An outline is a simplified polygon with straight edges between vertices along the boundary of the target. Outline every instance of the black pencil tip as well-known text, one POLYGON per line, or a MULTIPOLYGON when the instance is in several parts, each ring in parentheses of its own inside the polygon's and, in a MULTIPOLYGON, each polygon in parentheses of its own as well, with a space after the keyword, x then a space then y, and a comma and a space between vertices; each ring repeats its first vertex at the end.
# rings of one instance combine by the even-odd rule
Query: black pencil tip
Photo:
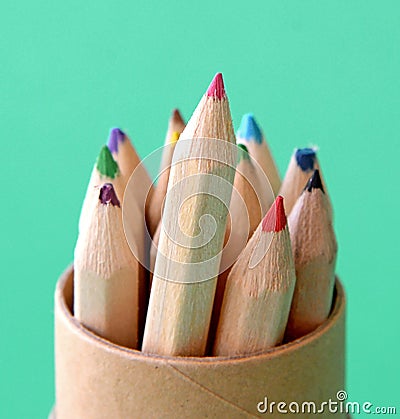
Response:
POLYGON ((314 189, 319 189, 323 192, 325 193, 322 183, 319 171, 320 170, 316 169, 313 174, 308 181, 306 186, 304 190, 306 190, 309 192, 310 192, 314 189))

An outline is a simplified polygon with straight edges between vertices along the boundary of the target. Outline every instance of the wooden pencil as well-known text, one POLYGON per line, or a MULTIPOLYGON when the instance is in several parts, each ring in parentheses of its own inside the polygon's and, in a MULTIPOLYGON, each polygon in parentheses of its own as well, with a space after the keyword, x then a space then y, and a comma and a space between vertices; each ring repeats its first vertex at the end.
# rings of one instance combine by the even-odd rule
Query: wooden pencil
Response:
POLYGON ((138 301, 139 309, 138 332, 138 342, 141 343, 145 323, 146 309, 148 302, 149 294, 146 268, 148 261, 148 256, 149 242, 146 234, 145 221, 145 203, 147 195, 152 193, 152 183, 148 173, 144 165, 141 161, 129 137, 120 128, 114 128, 110 130, 108 142, 108 146, 112 154, 119 166, 121 176, 124 187, 122 195, 120 193, 123 219, 123 225, 126 238, 131 251, 139 263, 139 293, 138 301))
POLYGON ((325 321, 331 309, 335 277, 335 268, 337 249, 337 245, 333 228, 329 201, 324 191, 319 172, 315 170, 302 194, 296 203, 288 219, 296 271, 297 280, 286 334, 286 340, 292 340, 302 336, 312 331, 325 321))
POLYGON ((226 224, 227 209, 230 200, 235 169, 236 147, 229 106, 221 74, 217 74, 200 102, 177 143, 171 168, 153 280, 145 328, 142 350, 148 353, 176 356, 204 356, 221 255, 226 224))
POLYGON ((262 132, 252 113, 243 115, 239 129, 236 134, 238 144, 242 143, 246 145, 250 154, 257 162, 260 166, 268 180, 275 196, 277 195, 280 188, 281 182, 280 175, 270 149, 262 132))
POLYGON ((107 146, 103 146, 100 151, 93 169, 91 175, 82 207, 79 223, 79 232, 87 225, 87 215, 90 210, 90 205, 96 204, 96 199, 93 198, 98 196, 100 186, 105 183, 112 183, 118 196, 122 196, 125 189, 125 181, 122 176, 118 165, 107 146))
POLYGON ((279 192, 285 199, 285 212, 289 215, 296 201, 301 194, 307 182, 315 169, 320 169, 316 153, 316 148, 302 148, 295 150, 291 158, 284 178, 279 192))
POLYGON ((227 269, 237 258, 245 246, 259 224, 261 220, 274 201, 274 196, 265 183, 265 179, 258 170, 256 161, 252 158, 246 145, 242 144, 238 144, 238 163, 236 169, 232 196, 229 210, 229 214, 224 241, 225 245, 221 262, 221 270, 227 269))
POLYGON ((88 216, 88 226, 80 232, 74 253, 74 314, 78 321, 100 336, 114 343, 133 348, 137 347, 138 338, 139 292, 138 262, 131 252, 125 238, 122 222, 122 217, 120 204, 112 184, 106 183, 99 189, 99 193, 90 209, 88 216))
MULTIPOLYGON (((174 133, 178 133, 180 135, 183 131, 186 125, 181 113, 180 113, 179 109, 175 108, 172 112, 169 119, 168 123, 168 127, 165 138, 164 144, 168 144, 171 142, 171 138, 177 134, 174 133)), ((166 166, 161 165, 161 169, 163 169, 167 166, 169 166, 171 162, 171 158, 167 158, 166 162, 166 166)))
POLYGON ((169 121, 167 133, 162 152, 161 163, 158 176, 157 186, 153 186, 150 194, 148 195, 146 203, 146 223, 150 235, 152 238, 160 221, 162 208, 167 189, 171 162, 176 143, 185 126, 185 124, 178 109, 175 109, 172 114, 169 121))
POLYGON ((159 241, 161 230, 162 225, 162 221, 161 219, 154 233, 151 243, 150 247, 149 264, 149 289, 151 289, 152 282, 155 265, 158 249, 159 241))
POLYGON ((287 322, 295 284, 295 272, 289 234, 283 204, 283 198, 278 196, 276 200, 260 224, 232 269, 227 282, 220 318, 213 350, 213 354, 217 356, 235 356, 259 353, 279 344, 283 338, 287 322))
POLYGON ((229 214, 224 241, 224 247, 221 260, 220 271, 218 278, 211 322, 210 327, 208 348, 211 349, 211 345, 214 340, 215 333, 219 318, 226 281, 232 265, 237 259, 256 229, 263 217, 274 201, 274 197, 272 192, 265 183, 266 181, 264 175, 260 176, 260 173, 253 158, 249 155, 247 147, 243 144, 238 144, 238 162, 235 175, 232 196, 229 209, 229 214))
MULTIPOLYGON (((151 191, 152 185, 151 179, 146 169, 127 134, 118 128, 113 128, 110 132, 108 143, 108 147, 112 153, 115 160, 118 163, 122 177, 126 187, 133 173, 134 176, 130 183, 131 187, 131 195, 136 201, 143 215, 145 212, 145 204, 147 196, 151 191)), ((122 200, 124 195, 120 195, 122 200)))

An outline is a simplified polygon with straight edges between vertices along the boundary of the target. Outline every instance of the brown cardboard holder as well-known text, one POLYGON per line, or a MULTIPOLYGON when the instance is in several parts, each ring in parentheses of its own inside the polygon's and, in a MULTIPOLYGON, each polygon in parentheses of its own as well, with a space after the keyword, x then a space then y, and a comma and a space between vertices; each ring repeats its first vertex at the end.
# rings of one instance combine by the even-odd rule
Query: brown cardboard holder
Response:
MULTIPOLYGON (((260 416, 273 417, 287 417, 287 414, 277 412, 276 407, 265 414, 260 413, 258 409, 265 410, 265 397, 269 403, 284 401, 287 409, 290 402, 314 401, 317 405, 325 401, 336 400, 337 391, 344 390, 345 369, 344 358, 345 319, 345 297, 341 283, 337 279, 333 307, 328 320, 313 332, 301 338, 258 355, 234 358, 214 358, 164 357, 144 354, 139 351, 121 347, 99 337, 82 326, 72 315, 73 295, 73 270, 71 266, 62 275, 57 285, 55 295, 56 408, 51 416, 58 419, 122 418, 244 418, 260 416)), ((345 418, 345 414, 335 413, 332 417, 345 418)), ((295 416, 307 418, 311 415, 306 413, 295 416)), ((331 417, 327 411, 320 417, 331 417)))

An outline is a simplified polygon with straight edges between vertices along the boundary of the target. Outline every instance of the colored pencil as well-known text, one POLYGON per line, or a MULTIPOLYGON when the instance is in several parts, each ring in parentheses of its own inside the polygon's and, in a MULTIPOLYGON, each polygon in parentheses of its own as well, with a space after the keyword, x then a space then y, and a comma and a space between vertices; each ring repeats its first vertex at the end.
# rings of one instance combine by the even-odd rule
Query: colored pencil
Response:
POLYGON ((285 212, 289 215, 296 201, 301 194, 307 182, 315 169, 319 169, 320 168, 316 153, 318 149, 314 148, 303 148, 295 150, 291 158, 284 178, 279 192, 285 199, 285 212))
POLYGON ((335 268, 337 249, 337 245, 332 223, 329 200, 324 191, 319 172, 315 170, 300 197, 297 201, 288 219, 296 271, 297 280, 286 335, 288 339, 292 340, 312 331, 325 321, 329 314, 331 308, 335 277, 335 268))
MULTIPOLYGON (((164 144, 166 145, 170 143, 172 138, 177 134, 174 133, 178 133, 180 135, 183 131, 186 125, 181 113, 180 113, 179 109, 175 108, 172 112, 169 119, 167 132, 165 138, 164 144)), ((170 165, 172 159, 168 158, 165 163, 166 163, 166 166, 161 165, 161 169, 165 168, 165 167, 170 165)))
POLYGON ((162 225, 162 221, 161 219, 154 233, 151 243, 150 247, 149 266, 149 289, 151 289, 152 282, 155 265, 158 249, 159 241, 161 230, 162 225))
POLYGON ((232 196, 229 209, 229 214, 224 241, 224 247, 222 255, 220 269, 214 303, 209 335, 209 348, 213 340, 218 322, 226 281, 232 265, 237 259, 256 229, 263 217, 274 201, 274 197, 272 192, 265 183, 265 177, 261 176, 254 159, 249 155, 247 147, 243 144, 238 144, 238 162, 235 175, 232 196))
POLYGON ((252 235, 263 217, 274 201, 274 196, 265 183, 265 179, 257 169, 257 163, 251 156, 247 148, 244 144, 238 144, 238 162, 235 174, 233 191, 230 205, 225 237, 225 245, 221 262, 221 269, 225 270, 235 261, 245 246, 248 240, 252 235))
POLYGON ((242 143, 246 145, 250 154, 258 163, 265 174, 271 186, 273 192, 275 196, 278 192, 281 184, 280 175, 268 145, 260 127, 252 114, 245 114, 242 118, 240 126, 236 134, 238 144, 242 143))
POLYGON ((159 172, 153 184, 145 167, 128 136, 119 128, 111 128, 106 146, 102 147, 91 174, 81 212, 74 264, 74 315, 84 326, 113 343, 161 356, 246 356, 265 352, 271 347, 297 339, 313 331, 329 317, 334 291, 337 247, 332 218, 332 209, 315 148, 295 149, 282 182, 264 134, 253 114, 244 114, 235 136, 222 74, 217 73, 186 124, 177 108, 171 113, 163 147, 159 149, 161 158, 159 172))
POLYGON ((164 144, 158 178, 157 186, 153 187, 146 201, 146 221, 148 230, 151 237, 153 237, 155 231, 160 221, 162 208, 163 203, 167 189, 171 162, 176 143, 185 126, 185 124, 178 109, 175 109, 172 114, 169 121, 167 133, 164 144))
POLYGON ((105 183, 113 183, 114 187, 118 196, 122 196, 125 188, 125 182, 122 176, 118 165, 107 146, 103 146, 101 149, 91 174, 84 201, 83 202, 79 223, 79 232, 87 225, 87 213, 90 212, 90 205, 97 202, 93 197, 98 195, 100 186, 105 183))
POLYGON ((287 322, 295 284, 295 272, 289 235, 282 197, 278 196, 276 200, 260 224, 232 269, 227 281, 225 293, 213 351, 215 356, 235 356, 259 353, 279 344, 283 338, 287 322))
POLYGON ((153 280, 142 347, 144 352, 162 355, 181 356, 203 356, 205 351, 226 225, 227 209, 230 200, 235 170, 236 147, 228 101, 225 92, 222 76, 219 72, 215 77, 196 109, 177 143, 171 168, 153 280))
MULTIPOLYGON (((145 208, 145 204, 147 196, 151 191, 152 183, 151 179, 146 169, 127 134, 118 128, 113 128, 110 132, 108 143, 108 147, 112 153, 115 160, 118 164, 126 186, 128 183, 133 173, 134 173, 134 177, 131 182, 132 188, 131 192, 141 211, 144 215, 145 208)), ((120 198, 124 198, 122 194, 120 198)))
POLYGON ((96 200, 89 206, 90 210, 87 217, 88 226, 80 232, 75 250, 74 261, 74 315, 83 325, 100 336, 115 343, 133 348, 137 347, 138 337, 139 291, 138 262, 132 254, 126 241, 122 223, 122 217, 120 204, 112 184, 106 183, 99 190, 98 197, 90 196, 96 200))

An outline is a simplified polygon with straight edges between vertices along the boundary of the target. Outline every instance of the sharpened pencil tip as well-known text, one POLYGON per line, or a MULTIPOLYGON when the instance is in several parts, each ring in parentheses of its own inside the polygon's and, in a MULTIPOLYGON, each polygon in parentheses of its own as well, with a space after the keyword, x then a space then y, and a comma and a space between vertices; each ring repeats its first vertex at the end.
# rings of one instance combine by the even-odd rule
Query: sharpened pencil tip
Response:
POLYGON ((112 153, 116 153, 118 152, 119 144, 123 142, 125 139, 125 135, 123 131, 118 128, 112 128, 110 131, 108 143, 108 147, 112 153))
POLYGON ((111 204, 111 205, 120 207, 120 202, 117 197, 116 193, 112 184, 110 183, 106 183, 101 187, 99 197, 100 202, 104 205, 106 205, 111 204))
POLYGON ((262 142, 263 138, 261 130, 254 117, 252 113, 244 114, 241 120, 240 126, 237 132, 237 137, 242 138, 248 140, 252 140, 259 144, 263 143, 262 142))
POLYGON ((273 204, 265 216, 262 222, 262 231, 267 232, 278 232, 282 230, 286 227, 287 221, 283 203, 283 196, 278 196, 275 200, 273 204))
POLYGON ((113 179, 117 176, 119 172, 119 168, 117 163, 114 159, 108 146, 103 146, 101 150, 97 159, 96 168, 101 175, 113 179))
POLYGON ((324 194, 325 192, 322 183, 319 171, 320 170, 316 169, 313 174, 308 181, 307 184, 304 189, 310 192, 314 189, 320 189, 324 194))
POLYGON ((173 109, 170 119, 172 121, 175 123, 180 123, 184 125, 185 125, 185 123, 181 114, 179 110, 180 109, 174 108, 176 109, 173 109))
POLYGON ((316 156, 316 150, 312 148, 303 148, 301 149, 297 149, 295 152, 295 157, 298 165, 301 169, 301 170, 305 172, 313 170, 314 168, 316 156))
POLYGON ((217 73, 211 83, 209 87, 208 86, 207 95, 209 97, 215 97, 219 99, 220 100, 226 97, 223 78, 221 73, 217 73))

